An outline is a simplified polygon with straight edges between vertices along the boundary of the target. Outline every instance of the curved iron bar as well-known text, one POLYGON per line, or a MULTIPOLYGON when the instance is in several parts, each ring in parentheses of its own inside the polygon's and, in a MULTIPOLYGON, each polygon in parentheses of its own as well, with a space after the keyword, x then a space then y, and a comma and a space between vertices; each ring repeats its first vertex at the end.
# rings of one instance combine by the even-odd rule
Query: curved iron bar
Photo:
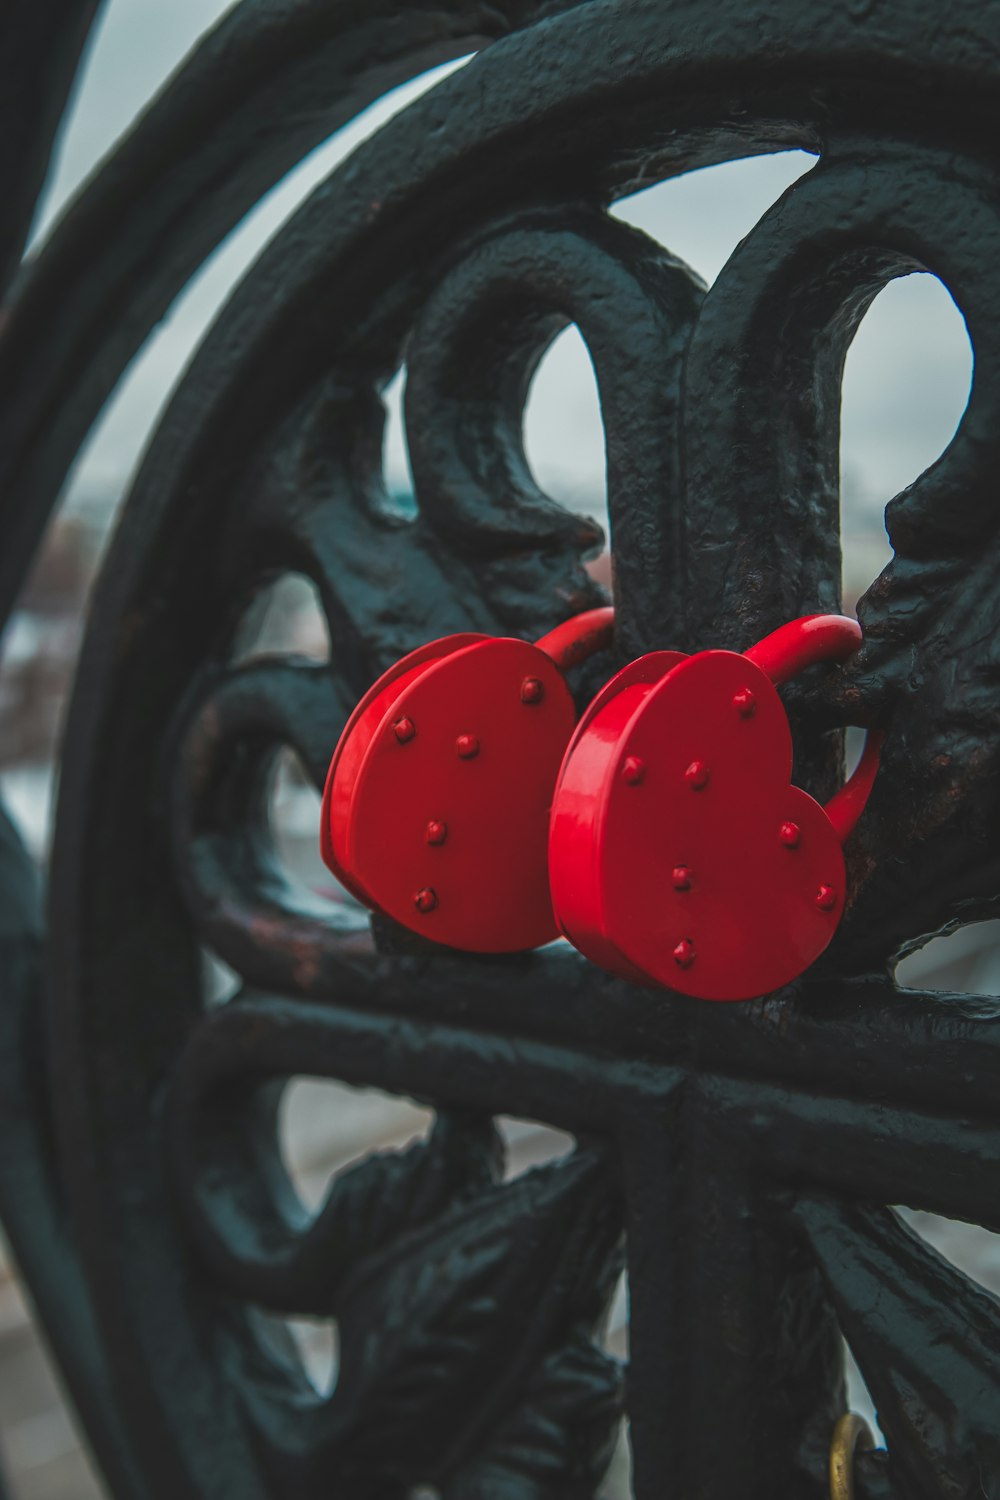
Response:
MULTIPOLYGON (((44 1037, 32 1031, 41 960, 30 898, 13 909, 6 1032, 16 1134, 40 1209, 17 1203, 15 1159, 0 1159, 2 1200, 50 1321, 58 1318, 57 1275, 74 1277, 61 1350, 98 1445, 121 1496, 320 1496, 335 1481, 380 1500, 432 1481, 452 1500, 576 1500, 597 1487, 620 1405, 620 1379, 596 1344, 625 1218, 632 1299, 627 1399, 639 1500, 672 1484, 701 1498, 823 1492, 831 1429, 842 1403, 838 1328, 845 1328, 882 1406, 890 1456, 858 1459, 864 1500, 953 1493, 1000 1480, 992 1418, 1000 1385, 995 1306, 884 1216, 889 1201, 993 1224, 995 1002, 898 992, 883 972, 906 942, 995 908, 991 498, 995 450, 997 10, 962 0, 943 18, 929 0, 857 0, 841 10, 581 0, 575 5, 243 3, 206 41, 88 188, 13 293, 0 342, 5 601, 9 598, 84 432, 147 331, 210 248, 298 156, 392 82, 490 38, 503 38, 379 133, 299 210, 238 288, 182 383, 145 460, 99 588, 69 727, 53 873, 44 1037), (836 424, 843 356, 859 317, 885 280, 919 266, 941 274, 963 307, 977 351, 974 396, 949 452, 889 508, 896 559, 861 605, 869 643, 857 663, 791 695, 805 775, 823 793, 837 771, 836 727, 850 720, 891 724, 885 770, 852 854, 856 902, 824 964, 786 992, 733 1010, 613 982, 561 947, 503 962, 444 955, 297 908, 278 881, 264 820, 268 769, 279 745, 297 747, 315 782, 353 692, 420 638, 470 626, 535 633, 600 597, 580 563, 599 540, 593 526, 550 505, 526 472, 519 427, 529 379, 545 343, 567 319, 580 324, 598 370, 606 427, 621 657, 646 646, 746 645, 786 614, 836 606, 836 424), (821 155, 739 248, 708 296, 670 256, 605 217, 613 197, 680 170, 789 144, 821 155), (445 1111, 425 1146, 342 1176, 314 1223, 297 1211, 274 1144, 276 1093, 299 1071, 415 1094, 445 1111), (314 580, 331 630, 331 663, 233 662, 253 597, 287 569, 314 580), (316 1401, 267 1345, 253 1304, 340 1316, 346 1338, 344 1392, 316 1401), (579 1136, 569 1159, 509 1185, 498 1181, 490 1113, 546 1118, 579 1136), (380 469, 382 387, 404 358, 418 516, 402 520, 386 503, 380 469), (198 940, 234 965, 251 988, 206 1015, 198 940), (934 1328, 946 1302, 953 1358, 937 1358, 934 1328), (23 1082, 37 1056, 46 1070, 32 1097, 23 1082)), ((39 116, 22 194, 47 149, 39 116)), ((48 119, 67 75, 69 52, 53 67, 48 119)))

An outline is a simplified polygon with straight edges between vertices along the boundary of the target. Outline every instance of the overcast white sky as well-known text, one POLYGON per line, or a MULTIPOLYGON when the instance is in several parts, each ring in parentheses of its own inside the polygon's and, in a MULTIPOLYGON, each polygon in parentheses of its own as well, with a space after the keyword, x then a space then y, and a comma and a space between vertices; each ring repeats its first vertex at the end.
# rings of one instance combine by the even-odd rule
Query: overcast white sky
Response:
MULTIPOLYGON (((875 301, 851 349, 846 372, 843 423, 844 486, 851 498, 848 545, 861 548, 857 563, 874 571, 879 564, 881 505, 939 454, 953 433, 967 398, 972 358, 963 321, 943 287, 930 276, 913 276, 893 284, 875 301)), ((165 399, 205 328, 234 282, 302 197, 367 134, 429 82, 424 80, 389 97, 311 156, 249 216, 183 295, 133 366, 81 460, 72 488, 77 496, 121 491, 165 399)), ((60 206, 203 32, 230 6, 227 0, 111 0, 92 43, 37 230, 42 236, 60 206)), ((619 207, 621 215, 662 241, 710 281, 771 202, 814 161, 803 153, 791 152, 713 168, 649 189, 619 207)), ((600 510, 603 504, 603 452, 596 394, 589 363, 578 336, 571 330, 556 342, 539 371, 525 423, 529 455, 543 484, 560 499, 600 510)), ((405 483, 405 455, 398 427, 398 390, 392 393, 388 459, 391 481, 405 483)))

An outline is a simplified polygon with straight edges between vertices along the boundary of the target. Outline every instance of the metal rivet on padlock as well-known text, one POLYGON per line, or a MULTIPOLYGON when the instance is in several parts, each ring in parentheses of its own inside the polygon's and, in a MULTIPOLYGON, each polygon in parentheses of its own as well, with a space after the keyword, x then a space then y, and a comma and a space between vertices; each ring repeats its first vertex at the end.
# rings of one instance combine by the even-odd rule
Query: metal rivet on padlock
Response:
POLYGON ((645 764, 640 758, 633 756, 628 756, 622 764, 622 776, 628 785, 637 786, 643 781, 645 774, 645 764))
POLYGON ((712 1000, 744 1000, 779 989, 805 971, 828 946, 842 914, 846 884, 842 846, 864 807, 878 767, 880 735, 869 733, 863 757, 850 780, 825 808, 792 784, 791 728, 775 686, 814 662, 849 658, 862 641, 858 623, 839 616, 815 616, 791 622, 742 655, 710 650, 685 658, 665 653, 632 663, 600 693, 572 739, 560 772, 550 822, 550 882, 557 919, 565 936, 593 961, 615 972, 712 1000), (642 798, 633 796, 617 769, 637 761, 651 769, 642 798))
POLYGON ((687 939, 681 939, 673 949, 673 957, 676 964, 682 969, 688 968, 694 963, 696 955, 693 943, 687 939))
POLYGON ((708 784, 710 780, 710 769, 703 761, 695 759, 685 769, 685 779, 693 790, 703 790, 708 784))
POLYGON ((573 618, 536 643, 469 634, 433 642, 406 657, 375 683, 352 715, 333 756, 324 795, 322 831, 323 858, 338 878, 365 905, 442 944, 475 952, 506 952, 534 948, 558 936, 549 893, 547 861, 548 814, 558 768, 578 717, 562 671, 610 643, 613 611, 601 608, 573 618))

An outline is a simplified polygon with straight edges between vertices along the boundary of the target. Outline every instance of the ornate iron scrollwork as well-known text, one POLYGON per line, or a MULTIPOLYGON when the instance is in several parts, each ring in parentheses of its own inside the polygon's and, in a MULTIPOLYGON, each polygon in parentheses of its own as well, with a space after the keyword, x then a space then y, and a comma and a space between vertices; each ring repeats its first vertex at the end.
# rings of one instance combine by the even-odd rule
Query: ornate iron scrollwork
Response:
MULTIPOLYGON (((98 585, 68 728, 45 940, 26 856, 5 824, 0 1027, 2 1210, 116 1496, 129 1497, 400 1496, 429 1483, 451 1500, 581 1500, 597 1491, 625 1394, 637 1496, 824 1496, 831 1434, 843 1408, 840 1331, 849 1339, 878 1405, 889 1453, 857 1453, 857 1492, 868 1500, 961 1496, 1000 1487, 1000 1315, 994 1301, 932 1255, 885 1205, 903 1203, 1000 1229, 992 1192, 1000 1153, 994 1085, 1000 1010, 993 1000, 900 992, 889 975, 898 952, 927 933, 997 911, 993 534, 998 421, 1000 12, 985 0, 859 0, 842 7, 612 0, 274 5, 244 0, 204 42, 11 289, 0 345, 3 604, 8 603, 82 438, 139 344, 207 252, 290 164, 389 85, 447 56, 481 52, 359 149, 281 230, 232 297, 175 394, 138 475, 98 585), (534 636, 602 596, 582 565, 601 535, 540 492, 524 458, 520 424, 531 373, 556 330, 575 321, 594 357, 606 431, 618 636, 605 672, 641 650, 746 644, 791 615, 838 606, 837 449, 842 360, 858 319, 886 280, 919 266, 939 273, 963 308, 976 349, 976 386, 954 444, 888 511, 895 559, 861 604, 868 645, 850 668, 793 694, 802 770, 820 796, 833 788, 844 722, 891 723, 882 778, 852 853, 855 903, 825 960, 789 990, 739 1008, 713 1007, 609 979, 563 945, 503 961, 432 953, 386 929, 297 906, 273 859, 265 797, 276 751, 291 745, 318 786, 352 699, 392 660, 428 637, 472 627, 534 636), (710 291, 668 253, 606 214, 615 196, 692 167, 791 145, 820 156, 742 243, 710 291), (301 1072, 411 1095, 439 1111, 427 1142, 344 1173, 314 1220, 304 1223, 276 1152, 276 1090, 301 1072), (260 592, 287 570, 314 581, 330 628, 331 662, 237 659, 241 627, 260 592), (338 1316, 343 1345, 338 1388, 321 1398, 261 1334, 258 1309, 338 1316), (417 516, 394 514, 381 481, 381 390, 404 358, 417 516), (578 1139, 567 1159, 503 1182, 493 1115, 546 1120, 578 1139), (631 1353, 622 1372, 598 1345, 626 1235, 631 1353), (220 1007, 206 1004, 201 944, 238 972, 240 993, 220 1007)), ((71 65, 36 37, 24 73, 48 78, 32 116, 35 153, 1 163, 14 204, 31 200, 71 65)), ((85 31, 89 5, 50 5, 85 31)))

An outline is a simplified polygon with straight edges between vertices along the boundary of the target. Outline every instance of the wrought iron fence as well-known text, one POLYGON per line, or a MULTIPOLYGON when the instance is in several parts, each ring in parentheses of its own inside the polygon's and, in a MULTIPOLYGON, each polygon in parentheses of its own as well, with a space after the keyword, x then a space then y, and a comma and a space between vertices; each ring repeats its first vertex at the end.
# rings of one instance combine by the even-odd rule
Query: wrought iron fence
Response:
POLYGON ((996 1301, 928 1249, 890 1204, 1000 1228, 994 1205, 997 1001, 897 989, 894 962, 926 934, 997 914, 997 693, 994 641, 1000 10, 988 0, 849 0, 845 5, 639 0, 242 1, 206 39, 23 270, 20 253, 94 4, 16 0, 7 9, 3 266, 7 291, 0 341, 1 604, 8 611, 79 446, 147 333, 220 239, 297 159, 394 84, 450 56, 478 55, 392 121, 313 194, 266 250, 218 318, 170 404, 138 474, 96 588, 64 744, 55 850, 45 899, 13 826, 3 822, 0 924, 0 1210, 113 1494, 124 1498, 443 1495, 449 1500, 568 1500, 597 1493, 625 1416, 637 1497, 823 1496, 843 1397, 843 1334, 873 1394, 888 1448, 854 1458, 857 1494, 876 1500, 1000 1493, 1000 1321, 996 1301), (821 796, 837 782, 845 723, 886 728, 884 771, 849 856, 853 898, 839 939, 803 981, 745 1006, 710 1006, 608 977, 563 944, 507 960, 440 955, 349 906, 302 901, 281 876, 266 813, 275 759, 291 746, 317 787, 352 702, 382 668, 427 637, 470 628, 534 636, 604 595, 584 566, 601 533, 542 494, 522 453, 522 405, 540 354, 567 320, 581 328, 598 376, 606 435, 617 642, 573 684, 581 700, 612 668, 653 647, 744 646, 790 616, 838 606, 838 393, 847 343, 878 289, 916 267, 936 272, 962 307, 976 351, 975 388, 953 445, 887 511, 895 558, 860 603, 864 653, 789 695, 801 777, 821 796), (711 290, 660 246, 607 214, 616 196, 696 166, 793 145, 820 156, 740 245, 711 290), (294 1195, 275 1140, 280 1092, 301 1074, 379 1088, 433 1108, 432 1130, 405 1153, 378 1153, 339 1174, 315 1216, 294 1195), (292 572, 313 581, 330 631, 329 661, 241 655, 258 596, 292 572), (382 392, 403 361, 417 514, 393 507, 381 474, 382 392), (505 1174, 498 1115, 539 1120, 574 1137, 570 1153, 514 1178, 505 1174), (310 1386, 281 1321, 301 1314, 337 1318, 341 1357, 332 1393, 310 1386), (624 1264, 629 1288, 627 1362, 603 1348, 601 1332, 624 1264), (239 976, 236 995, 214 1004, 206 955, 239 976))

